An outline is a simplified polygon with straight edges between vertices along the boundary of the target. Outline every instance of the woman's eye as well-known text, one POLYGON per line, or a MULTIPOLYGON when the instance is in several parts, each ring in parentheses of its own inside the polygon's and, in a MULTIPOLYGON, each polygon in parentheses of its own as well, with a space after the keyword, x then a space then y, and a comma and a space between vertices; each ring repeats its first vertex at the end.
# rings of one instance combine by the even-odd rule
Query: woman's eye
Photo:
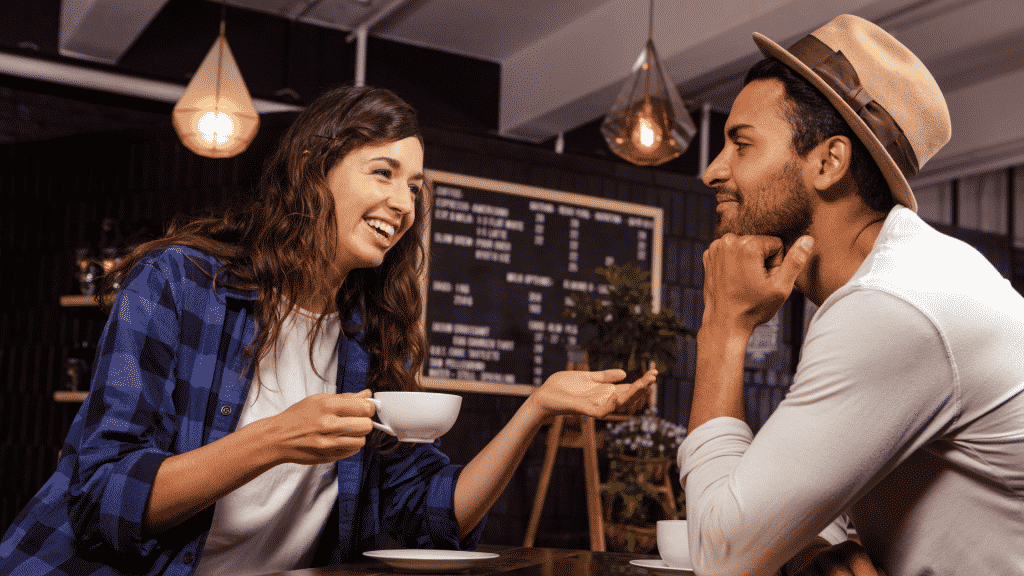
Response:
POLYGON ((387 168, 380 168, 373 170, 373 174, 381 176, 384 178, 390 179, 392 175, 392 171, 387 168))

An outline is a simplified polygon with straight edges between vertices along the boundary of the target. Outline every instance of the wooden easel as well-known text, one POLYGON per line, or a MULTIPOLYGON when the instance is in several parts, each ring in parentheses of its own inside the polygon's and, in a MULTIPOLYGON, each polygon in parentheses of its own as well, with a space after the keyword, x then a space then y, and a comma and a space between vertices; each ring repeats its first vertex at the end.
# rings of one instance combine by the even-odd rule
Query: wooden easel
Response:
POLYGON ((594 419, 588 416, 553 416, 547 439, 545 456, 523 547, 533 547, 554 464, 556 454, 559 447, 583 449, 584 470, 591 551, 605 551, 604 534, 597 459, 597 446, 594 419))
MULTIPOLYGON (((592 551, 605 551, 605 541, 597 457, 597 438, 594 419, 588 416, 578 415, 559 415, 551 418, 546 443, 546 450, 533 506, 524 541, 523 547, 533 547, 552 473, 557 450, 561 447, 582 449, 583 457, 590 542, 592 551)), ((589 370, 586 359, 581 362, 569 362, 566 370, 589 370)), ((619 420, 628 418, 611 415, 606 419, 619 420)))

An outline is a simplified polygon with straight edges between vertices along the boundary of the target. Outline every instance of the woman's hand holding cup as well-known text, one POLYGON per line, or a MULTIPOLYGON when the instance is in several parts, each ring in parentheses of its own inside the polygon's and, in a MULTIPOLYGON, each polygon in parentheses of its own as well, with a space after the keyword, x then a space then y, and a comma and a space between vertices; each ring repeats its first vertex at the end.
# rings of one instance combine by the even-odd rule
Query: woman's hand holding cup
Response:
POLYGON ((375 407, 370 399, 372 395, 370 390, 364 390, 357 393, 327 394, 316 394, 296 403, 280 414, 270 419, 267 435, 273 447, 279 452, 279 461, 303 464, 317 464, 334 462, 356 454, 365 444, 366 437, 373 429, 371 418, 375 412, 375 407))

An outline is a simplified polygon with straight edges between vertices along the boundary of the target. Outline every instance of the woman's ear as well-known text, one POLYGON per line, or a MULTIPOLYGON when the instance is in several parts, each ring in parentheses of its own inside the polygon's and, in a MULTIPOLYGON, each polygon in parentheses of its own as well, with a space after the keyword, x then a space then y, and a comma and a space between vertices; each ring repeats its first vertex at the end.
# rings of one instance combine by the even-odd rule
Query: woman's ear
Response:
POLYGON ((846 177, 849 172, 852 153, 852 144, 848 137, 840 135, 836 135, 827 138, 816 146, 810 153, 810 158, 813 162, 815 172, 812 176, 812 184, 818 191, 825 191, 831 188, 846 177))

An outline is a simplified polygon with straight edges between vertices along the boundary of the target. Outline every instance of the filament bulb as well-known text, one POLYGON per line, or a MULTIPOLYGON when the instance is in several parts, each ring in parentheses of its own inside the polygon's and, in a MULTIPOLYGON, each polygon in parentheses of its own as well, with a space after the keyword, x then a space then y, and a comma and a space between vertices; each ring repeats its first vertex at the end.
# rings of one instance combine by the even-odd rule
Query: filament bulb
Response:
POLYGON ((644 106, 638 113, 634 129, 631 136, 635 145, 641 148, 650 150, 660 145, 663 137, 661 128, 655 121, 650 101, 646 100, 644 106))
POLYGON ((229 115, 223 112, 207 112, 200 119, 198 123, 198 129, 203 139, 209 144, 221 145, 227 143, 236 130, 234 121, 229 115))

